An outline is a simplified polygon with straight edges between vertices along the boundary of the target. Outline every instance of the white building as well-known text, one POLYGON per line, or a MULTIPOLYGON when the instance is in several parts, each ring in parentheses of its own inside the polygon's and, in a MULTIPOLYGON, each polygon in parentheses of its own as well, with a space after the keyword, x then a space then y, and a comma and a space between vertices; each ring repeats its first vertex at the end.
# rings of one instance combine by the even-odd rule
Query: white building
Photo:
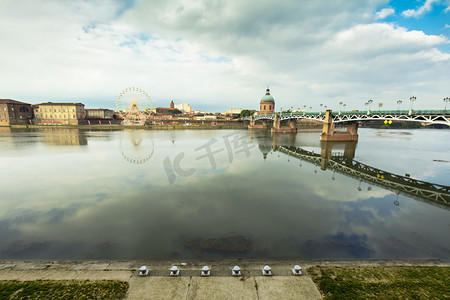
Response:
POLYGON ((180 104, 174 105, 174 109, 175 108, 183 112, 184 113, 190 113, 192 110, 192 106, 191 108, 190 104, 186 103, 182 103, 180 104))
POLYGON ((227 108, 227 114, 240 114, 242 110, 242 108, 227 108))

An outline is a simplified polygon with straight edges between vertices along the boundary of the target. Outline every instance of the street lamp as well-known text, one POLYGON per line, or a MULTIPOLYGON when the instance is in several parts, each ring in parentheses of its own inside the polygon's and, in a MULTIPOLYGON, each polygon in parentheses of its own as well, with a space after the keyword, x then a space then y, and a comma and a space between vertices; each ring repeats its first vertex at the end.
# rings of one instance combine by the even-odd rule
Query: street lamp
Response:
POLYGON ((321 109, 322 111, 323 104, 321 102, 320 107, 320 115, 321 113, 321 109))
POLYGON ((341 114, 341 108, 343 104, 342 100, 341 102, 339 102, 340 109, 339 110, 339 114, 341 114))
POLYGON ((370 114, 370 107, 373 102, 372 98, 371 100, 370 98, 367 102, 368 108, 367 114, 370 114))
POLYGON ((346 108, 346 104, 344 102, 343 106, 344 112, 346 108))
POLYGON ((445 104, 445 109, 444 110, 446 111, 447 104, 450 100, 450 98, 448 97, 447 97, 443 99, 443 101, 445 104))
POLYGON ((400 100, 397 101, 398 107, 398 111, 400 111, 400 106, 402 103, 402 101, 400 100))
POLYGON ((416 101, 417 98, 414 96, 412 96, 411 98, 410 96, 411 106, 409 113, 411 116, 413 109, 413 102, 416 101))

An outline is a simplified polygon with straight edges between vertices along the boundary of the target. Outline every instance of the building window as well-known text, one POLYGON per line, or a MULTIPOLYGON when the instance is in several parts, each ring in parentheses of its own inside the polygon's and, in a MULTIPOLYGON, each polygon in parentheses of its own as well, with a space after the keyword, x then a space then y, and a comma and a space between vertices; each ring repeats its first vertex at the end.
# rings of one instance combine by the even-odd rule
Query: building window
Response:
POLYGON ((266 105, 264 105, 264 110, 266 110, 266 105))
POLYGON ((75 118, 75 115, 73 115, 73 118, 75 118))

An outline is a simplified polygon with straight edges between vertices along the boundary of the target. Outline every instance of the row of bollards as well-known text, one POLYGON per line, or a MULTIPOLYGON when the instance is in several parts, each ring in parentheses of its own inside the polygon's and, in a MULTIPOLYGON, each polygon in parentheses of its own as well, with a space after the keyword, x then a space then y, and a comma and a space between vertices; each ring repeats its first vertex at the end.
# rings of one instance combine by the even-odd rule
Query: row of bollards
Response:
MULTIPOLYGON (((169 272, 169 276, 174 277, 176 277, 180 275, 180 271, 177 266, 172 266, 169 272)), ((200 276, 203 277, 208 277, 211 275, 211 271, 208 266, 205 265, 201 270, 200 276)), ((231 275, 235 277, 243 276, 241 270, 239 266, 234 266, 232 270, 231 271, 231 275)), ((139 267, 139 271, 138 275, 141 276, 148 276, 149 274, 149 269, 145 266, 139 267)), ((265 265, 262 270, 262 274, 265 276, 272 276, 272 271, 270 267, 271 266, 265 265)), ((297 276, 302 275, 302 269, 299 265, 295 265, 293 269, 292 270, 293 275, 297 276)))

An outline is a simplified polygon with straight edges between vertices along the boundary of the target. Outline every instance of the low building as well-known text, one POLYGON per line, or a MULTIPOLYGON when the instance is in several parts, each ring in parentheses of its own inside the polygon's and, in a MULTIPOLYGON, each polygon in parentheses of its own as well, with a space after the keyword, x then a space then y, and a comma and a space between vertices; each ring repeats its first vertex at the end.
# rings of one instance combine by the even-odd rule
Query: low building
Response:
POLYGON ((31 104, 9 99, 0 99, 0 126, 7 126, 19 124, 28 124, 33 117, 33 112, 31 104))
POLYGON ((48 102, 34 105, 35 124, 48 124, 71 125, 78 125, 80 119, 81 120, 86 119, 86 112, 84 108, 84 104, 80 103, 56 103, 48 102))
POLYGON ((175 109, 162 107, 158 107, 153 110, 155 112, 153 113, 162 114, 169 114, 169 111, 173 111, 175 109))
POLYGON ((202 116, 194 116, 194 120, 217 120, 217 116, 213 115, 206 115, 202 116))
POLYGON ((99 108, 101 109, 85 109, 86 113, 86 118, 89 119, 113 119, 114 115, 114 110, 104 109, 99 108))

